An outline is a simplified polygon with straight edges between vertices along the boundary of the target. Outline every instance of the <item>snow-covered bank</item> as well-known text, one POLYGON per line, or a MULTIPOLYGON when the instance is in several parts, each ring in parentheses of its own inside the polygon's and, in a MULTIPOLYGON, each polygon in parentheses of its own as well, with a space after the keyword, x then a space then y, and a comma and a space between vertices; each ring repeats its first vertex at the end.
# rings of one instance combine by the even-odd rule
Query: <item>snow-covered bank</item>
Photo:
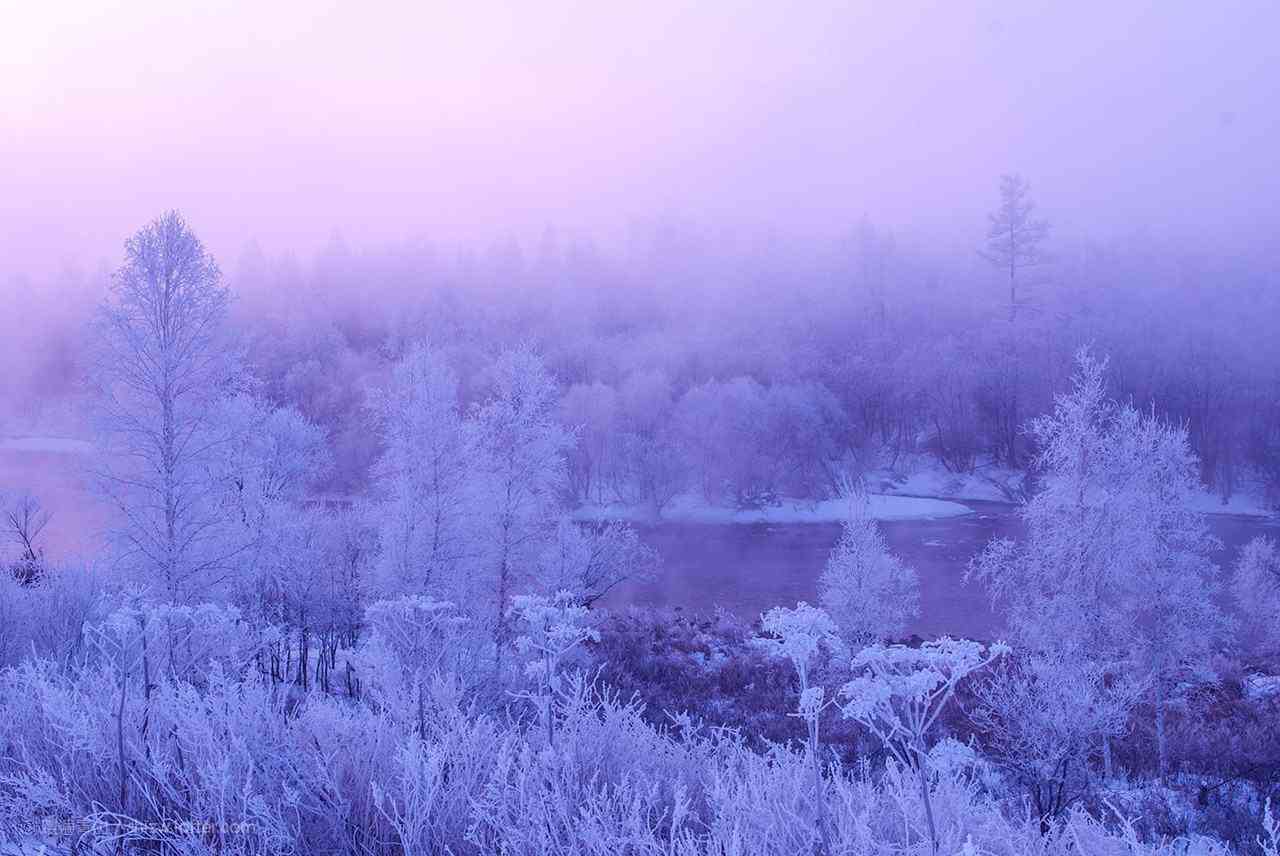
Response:
MULTIPOLYGON (((931 497, 943 500, 993 502, 1015 502, 1023 495, 1026 473, 988 464, 979 465, 973 473, 951 473, 930 456, 920 456, 901 460, 896 467, 883 466, 867 473, 863 478, 868 489, 878 494, 906 497, 931 497)), ((1277 513, 1267 503, 1263 486, 1256 481, 1243 482, 1225 504, 1221 496, 1209 490, 1203 490, 1188 503, 1188 507, 1201 513, 1267 517, 1277 513)))
MULTIPOLYGON (((696 496, 687 494, 676 498, 662 512, 659 522, 674 523, 736 524, 773 523, 837 523, 849 518, 848 500, 836 499, 817 501, 785 499, 777 506, 758 510, 740 510, 710 505, 696 496)), ((960 503, 939 499, 873 494, 868 497, 871 516, 878 520, 907 520, 955 517, 971 513, 972 509, 960 503)), ((625 520, 636 522, 655 522, 649 508, 616 504, 583 506, 574 512, 574 518, 582 521, 625 520)))
POLYGON ((1004 502, 1016 501, 1023 489, 1024 473, 1002 468, 985 467, 973 473, 961 474, 949 472, 934 460, 922 459, 912 462, 911 467, 894 469, 884 468, 871 471, 863 478, 869 489, 877 493, 898 496, 933 497, 941 499, 1004 502))
POLYGON ((1208 491, 1203 491, 1189 504, 1192 509, 1207 514, 1221 514, 1260 517, 1268 517, 1276 513, 1267 504, 1260 491, 1236 491, 1228 501, 1224 503, 1221 496, 1208 491))

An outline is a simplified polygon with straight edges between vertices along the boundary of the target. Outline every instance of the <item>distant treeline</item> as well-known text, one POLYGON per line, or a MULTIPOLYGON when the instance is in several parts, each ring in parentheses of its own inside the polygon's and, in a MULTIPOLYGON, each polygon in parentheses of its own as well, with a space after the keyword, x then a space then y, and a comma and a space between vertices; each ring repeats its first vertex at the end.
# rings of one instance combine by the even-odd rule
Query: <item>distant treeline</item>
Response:
MULTIPOLYGON (((1047 408, 1069 374, 1072 355, 1084 343, 1109 356, 1112 394, 1187 425, 1206 487, 1228 497, 1248 481, 1276 496, 1280 479, 1280 295, 1273 252, 1244 253, 1142 237, 1062 247, 1050 239, 1039 263, 1020 271, 1016 307, 1010 305, 1009 274, 966 249, 941 253, 863 222, 843 241, 815 249, 779 240, 732 238, 668 220, 639 230, 628 247, 606 249, 548 232, 534 248, 503 241, 482 252, 458 251, 423 242, 357 252, 338 239, 308 263, 251 249, 223 267, 236 299, 232 312, 263 394, 324 426, 338 462, 327 490, 345 493, 363 490, 380 441, 371 426, 369 396, 414 341, 426 340, 459 371, 463 404, 476 399, 479 375, 501 350, 524 343, 537 348, 563 389, 562 419, 581 434, 571 467, 577 499, 661 500, 675 478, 682 489, 749 501, 772 493, 817 494, 865 463, 893 464, 902 454, 927 453, 956 473, 988 464, 1024 467, 1033 451, 1020 426, 1047 408)), ((70 275, 65 283, 29 283, 28 321, 8 339, 5 396, 39 410, 78 392, 85 327, 106 285, 70 275)))
POLYGON ((816 253, 766 243, 731 244, 668 224, 624 253, 558 243, 551 232, 532 254, 509 242, 485 254, 447 254, 423 245, 356 254, 337 241, 309 267, 248 253, 230 276, 253 367, 273 400, 294 405, 329 431, 339 462, 333 488, 360 489, 378 449, 365 406, 369 389, 382 385, 389 365, 419 339, 446 353, 460 375, 463 402, 473 395, 474 379, 501 348, 527 343, 539 350, 563 388, 562 419, 581 434, 571 467, 577 499, 661 500, 677 487, 745 501, 775 493, 819 495, 861 462, 890 463, 903 454, 926 453, 961 474, 984 464, 1023 468, 1033 452, 1021 428, 1029 417, 1046 410, 1070 373, 1072 354, 1084 343, 1111 357, 1112 394, 1187 425, 1205 486, 1227 497, 1251 481, 1275 493, 1280 482, 1280 348, 1273 333, 1280 311, 1274 266, 1261 257, 1228 256, 1139 238, 1062 250, 1022 274, 1016 314, 1010 311, 1007 278, 979 258, 932 256, 864 223, 847 242, 816 253))

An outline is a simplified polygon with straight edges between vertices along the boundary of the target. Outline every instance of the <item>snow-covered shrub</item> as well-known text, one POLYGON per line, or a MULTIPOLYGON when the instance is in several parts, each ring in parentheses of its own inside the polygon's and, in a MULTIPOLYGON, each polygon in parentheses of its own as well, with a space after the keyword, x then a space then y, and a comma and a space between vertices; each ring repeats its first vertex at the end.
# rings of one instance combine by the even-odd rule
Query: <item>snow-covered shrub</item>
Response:
POLYGON ((102 586, 94 568, 78 565, 60 566, 47 564, 37 580, 24 584, 7 573, 0 573, 0 666, 17 664, 21 659, 32 655, 65 660, 77 654, 81 649, 85 624, 96 619, 103 605, 102 586))
POLYGON ((432 729, 430 739, 401 739, 396 743, 393 766, 388 775, 370 779, 373 803, 390 834, 384 840, 394 841, 404 854, 435 854, 462 846, 472 834, 474 809, 492 775, 496 759, 510 751, 508 745, 515 740, 515 733, 505 733, 488 717, 449 716, 432 729))
POLYGON ((532 689, 515 693, 519 697, 533 702, 543 720, 549 745, 554 745, 555 727, 552 707, 554 695, 560 688, 562 664, 586 641, 599 641, 599 633, 592 625, 590 612, 570 591, 562 590, 552 597, 537 595, 521 595, 513 598, 510 614, 518 634, 513 645, 523 661, 523 672, 532 689))
POLYGON ((804 721, 807 731, 807 751, 812 774, 814 801, 817 810, 816 825, 824 853, 831 852, 830 835, 825 811, 826 801, 821 750, 821 723, 824 711, 838 702, 835 695, 828 696, 822 684, 810 682, 810 673, 821 653, 844 653, 844 647, 837 633, 836 625, 825 611, 801 602, 793 610, 777 606, 762 615, 761 624, 764 635, 758 642, 775 655, 787 658, 796 670, 799 691, 795 710, 789 714, 804 721))
POLYGON ((930 749, 927 740, 929 733, 952 698, 960 682, 972 673, 989 665, 1009 649, 1001 643, 987 647, 975 642, 945 638, 918 647, 873 645, 855 654, 852 665, 856 676, 841 688, 843 716, 858 722, 879 738, 901 768, 914 770, 920 779, 924 815, 935 853, 940 845, 939 830, 930 799, 930 749))
POLYGON ((1265 536, 1257 536, 1242 548, 1236 561, 1232 583, 1232 591, 1237 608, 1247 621, 1247 629, 1258 636, 1259 640, 1270 649, 1280 649, 1280 547, 1275 540, 1265 536))
POLYGON ((429 699, 449 697, 452 685, 474 686, 478 673, 486 669, 490 658, 483 635, 477 632, 471 619, 463 615, 452 603, 434 600, 424 595, 409 595, 398 598, 374 602, 367 607, 365 615, 366 631, 359 647, 345 656, 368 700, 403 722, 414 722, 420 731, 423 727, 424 709, 429 699))
POLYGON ((161 676, 154 685, 121 688, 113 665, 90 665, 77 672, 66 672, 47 662, 34 661, 0 675, 5 703, 0 742, 7 749, 0 763, 0 804, 13 832, 33 833, 74 823, 82 842, 104 847, 119 843, 136 845, 165 843, 178 852, 196 852, 217 842, 228 852, 263 852, 285 847, 298 834, 283 796, 291 783, 291 753, 283 738, 286 728, 271 687, 227 674, 215 663, 200 687, 161 676))
POLYGON ((246 669, 254 659, 257 637, 241 619, 236 608, 206 602, 190 605, 155 603, 129 598, 99 621, 85 626, 87 647, 123 675, 139 670, 149 684, 163 676, 183 681, 201 681, 216 663, 233 673, 246 669))
POLYGON ((976 703, 971 706, 970 716, 982 740, 984 752, 1030 800, 1031 808, 1045 833, 1073 805, 1088 794, 1095 775, 1092 766, 1106 739, 1118 739, 1127 729, 1130 711, 1141 688, 1114 676, 1110 681, 1104 667, 1067 650, 1045 655, 1004 659, 1003 667, 991 673, 975 686, 976 703))
POLYGON ((1264 833, 1259 839, 1258 843, 1263 852, 1264 856, 1280 856, 1280 817, 1273 813, 1271 800, 1269 798, 1265 805, 1263 825, 1264 833))
MULTIPOLYGON (((586 611, 570 601, 523 601, 513 620, 556 723, 553 749, 541 722, 512 706, 486 709, 457 685, 474 680, 449 652, 471 626, 447 605, 416 597, 382 603, 368 612, 368 641, 376 640, 381 677, 361 665, 364 692, 351 697, 315 692, 294 697, 257 668, 232 668, 242 657, 203 650, 237 651, 233 613, 221 608, 172 609, 128 603, 92 627, 85 655, 67 660, 33 658, 0 672, 0 841, 25 840, 70 849, 72 828, 81 849, 247 854, 332 852, 384 856, 412 853, 712 856, 825 852, 910 856, 963 853, 1008 856, 1226 854, 1224 847, 1206 838, 1157 839, 1148 823, 1070 809, 1047 834, 995 785, 971 746, 951 739, 931 740, 959 681, 1000 652, 949 639, 918 649, 876 646, 856 656, 840 702, 858 721, 877 725, 891 755, 884 765, 829 752, 818 766, 814 744, 775 743, 658 711, 563 666, 558 652, 581 645, 586 611), (158 653, 152 682, 125 668, 126 654, 165 643, 170 626, 183 656, 158 653), (423 705, 398 681, 432 674, 423 705)), ((810 691, 828 684, 840 663, 818 665, 835 634, 821 611, 807 607, 773 612, 760 624, 769 639, 752 643, 747 627, 727 619, 668 627, 670 643, 700 648, 707 662, 742 660, 766 703, 785 716, 778 699, 802 674, 810 691)), ((808 722, 829 699, 801 691, 795 712, 808 722)), ((1148 789, 1120 809, 1126 818, 1153 809, 1148 789)))
POLYGON ((75 672, 48 660, 0 671, 0 841, 26 840, 69 849, 73 842, 60 831, 75 828, 81 848, 207 853, 512 854, 566 853, 790 856, 815 850, 821 840, 817 818, 825 813, 830 852, 906 856, 967 853, 1013 856, 1192 854, 1218 856, 1228 851, 1208 839, 1144 840, 1136 827, 1108 817, 1106 824, 1074 810, 1045 838, 984 789, 971 764, 934 762, 923 789, 915 770, 894 760, 884 770, 827 764, 823 791, 814 793, 809 754, 778 744, 761 751, 728 731, 685 729, 675 734, 649 724, 638 701, 627 701, 578 675, 567 679, 556 694, 557 749, 549 752, 538 724, 438 705, 429 708, 423 733, 360 701, 313 693, 287 715, 279 689, 253 671, 235 677, 214 664, 202 685, 163 679, 145 696, 130 697, 119 730, 111 701, 116 675, 95 663, 75 672), (928 797, 937 833, 932 842, 921 808, 928 797), (122 733, 126 755, 122 780, 117 752, 122 733))

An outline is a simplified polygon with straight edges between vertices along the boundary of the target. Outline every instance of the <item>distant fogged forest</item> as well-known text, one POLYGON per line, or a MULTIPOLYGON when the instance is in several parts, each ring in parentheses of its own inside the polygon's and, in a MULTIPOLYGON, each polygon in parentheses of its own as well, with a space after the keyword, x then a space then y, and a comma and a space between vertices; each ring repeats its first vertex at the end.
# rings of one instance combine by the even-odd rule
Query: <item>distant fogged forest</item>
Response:
MULTIPOLYGON (((570 466, 576 500, 650 500, 696 485, 710 499, 756 491, 797 496, 829 496, 853 459, 870 466, 924 453, 953 473, 1024 467, 1032 451, 1021 429, 1064 386, 1076 348, 1086 344, 1109 357, 1114 394, 1187 425, 1205 487, 1225 499, 1245 489, 1275 497, 1280 485, 1280 348, 1274 332, 1280 304, 1271 251, 1221 252, 1141 236, 1049 248, 1042 263, 1021 271, 1017 305, 1011 313, 1006 278, 974 252, 935 252, 863 220, 842 242, 814 248, 756 235, 736 238, 668 219, 639 229, 627 249, 604 249, 548 231, 534 247, 510 240, 479 250, 417 244, 374 249, 350 247, 338 237, 316 258, 271 257, 252 247, 224 268, 234 294, 233 321, 266 398, 295 407, 327 431, 338 462, 323 490, 345 494, 364 490, 380 441, 371 426, 368 396, 413 342, 428 341, 461 373, 463 404, 472 400, 475 375, 501 349, 523 342, 539 351, 562 386, 561 419, 581 435, 570 466)), ((11 336, 9 385, 25 413, 46 411, 75 392, 84 326, 106 280, 71 276, 53 285, 27 284, 32 322, 11 336)))

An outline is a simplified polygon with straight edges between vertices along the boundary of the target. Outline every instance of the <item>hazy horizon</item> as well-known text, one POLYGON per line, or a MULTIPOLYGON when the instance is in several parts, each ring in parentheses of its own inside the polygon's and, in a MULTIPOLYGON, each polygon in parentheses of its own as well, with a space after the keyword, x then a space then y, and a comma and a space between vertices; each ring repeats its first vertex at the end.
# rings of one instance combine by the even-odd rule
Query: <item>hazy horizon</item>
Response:
POLYGON ((513 237, 530 247, 545 230, 621 244, 636 223, 669 216, 721 231, 828 240, 849 232, 862 217, 947 249, 971 247, 982 235, 999 173, 1022 172, 1063 240, 1152 232, 1234 250, 1260 245, 1278 225, 1272 200, 1280 186, 1273 154, 1280 115, 1269 102, 1280 64, 1267 42, 1280 23, 1280 8, 1259 1, 1176 8, 1163 4, 806 4, 800 9, 725 2, 649 4, 643 9, 562 1, 548 4, 479 3, 464 9, 379 2, 358 11, 335 4, 281 4, 249 14, 243 2, 209 3, 185 10, 154 3, 26 6, 12 11, 0 39, 0 151, 7 174, 0 200, 0 276, 45 278, 64 269, 118 265, 124 238, 164 209, 180 208, 228 270, 254 241, 270 254, 310 256, 337 234, 354 247, 415 241, 488 243, 513 237))

